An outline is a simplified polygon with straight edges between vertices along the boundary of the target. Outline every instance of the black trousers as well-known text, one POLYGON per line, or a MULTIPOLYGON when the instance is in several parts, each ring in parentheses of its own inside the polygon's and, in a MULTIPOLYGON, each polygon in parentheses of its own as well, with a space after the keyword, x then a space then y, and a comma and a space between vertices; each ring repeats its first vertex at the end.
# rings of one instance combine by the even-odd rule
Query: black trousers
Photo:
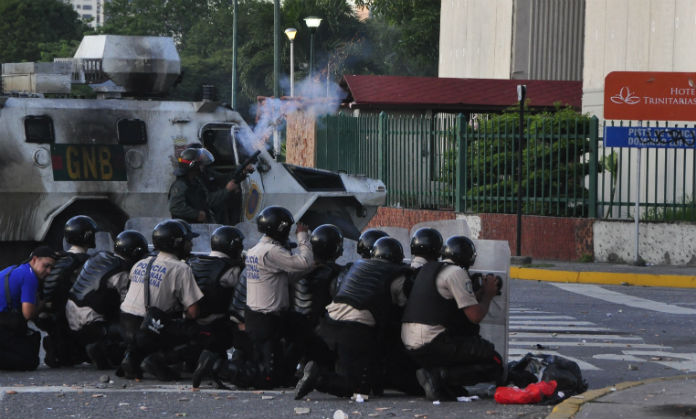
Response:
POLYGON ((379 335, 376 328, 355 322, 335 321, 327 317, 321 320, 318 331, 328 348, 335 355, 335 362, 334 366, 322 365, 322 373, 316 385, 316 390, 342 397, 348 397, 354 393, 369 394, 372 390, 374 382, 381 382, 381 369, 379 365, 378 349, 380 345, 379 335))
POLYGON ((120 324, 126 346, 126 350, 133 361, 137 365, 147 356, 158 351, 163 353, 170 364, 191 359, 193 355, 189 349, 189 344, 194 341, 198 333, 198 327, 194 320, 182 319, 175 319, 168 322, 159 335, 149 331, 139 330, 144 317, 121 312, 120 324), (176 349, 182 345, 187 347, 182 351, 176 349))
POLYGON ((409 355, 422 367, 430 369, 441 368, 447 384, 452 385, 470 386, 480 382, 495 381, 499 380, 503 372, 502 357, 496 352, 493 344, 479 336, 459 336, 444 332, 437 336, 434 340, 420 348, 408 351, 409 355))
POLYGON ((35 330, 29 329, 25 335, 19 336, 13 333, 0 329, 0 370, 28 371, 37 369, 39 362, 39 353, 41 338, 41 334, 35 330))

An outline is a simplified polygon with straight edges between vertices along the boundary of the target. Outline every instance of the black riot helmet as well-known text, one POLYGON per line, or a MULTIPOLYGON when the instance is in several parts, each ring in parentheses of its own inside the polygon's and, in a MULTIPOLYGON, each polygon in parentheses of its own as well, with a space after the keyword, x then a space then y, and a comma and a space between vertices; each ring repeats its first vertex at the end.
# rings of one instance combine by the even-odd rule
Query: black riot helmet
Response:
POLYGON ((374 245, 377 240, 383 237, 387 237, 389 235, 387 233, 381 230, 377 229, 368 229, 360 235, 357 245, 357 253, 360 254, 363 258, 368 259, 371 257, 371 252, 374 245))
POLYGON ((413 234, 410 244, 411 254, 414 256, 420 256, 429 260, 437 260, 439 257, 442 250, 443 242, 442 235, 435 229, 426 227, 419 229, 413 234))
POLYGON ((87 248, 93 248, 96 246, 95 241, 95 237, 97 229, 97 224, 91 217, 82 215, 71 217, 66 223, 64 229, 64 238, 68 244, 75 245, 87 248))
POLYGON ((244 235, 239 229, 229 226, 223 226, 215 229, 211 236, 211 250, 222 252, 234 260, 240 259, 243 248, 244 235))
POLYGON ((187 242, 191 242, 187 237, 187 231, 183 224, 176 220, 170 219, 158 223, 153 230, 152 239, 154 249, 174 254, 180 258, 186 257, 190 249, 188 250, 187 242))
POLYGON ((452 236, 446 241, 441 254, 443 259, 449 259, 459 266, 468 269, 475 263, 476 257, 477 255, 475 246, 472 240, 464 236, 452 236))
POLYGON ((260 232, 279 242, 283 243, 287 241, 291 228, 294 223, 294 219, 290 211, 285 208, 278 206, 270 206, 263 209, 257 217, 256 220, 259 233, 260 232))
POLYGON ((375 242, 371 252, 372 258, 386 260, 395 263, 402 263, 404 256, 402 244, 397 239, 390 237, 382 237, 375 242))
POLYGON ((212 154, 204 148, 190 147, 183 151, 178 159, 179 167, 181 173, 187 172, 189 170, 208 166, 214 162, 214 158, 212 154))
POLYGON ((343 254, 343 236, 339 228, 332 224, 324 224, 317 227, 311 234, 310 241, 315 257, 323 261, 334 261, 343 254))
POLYGON ((143 258, 148 252, 148 243, 144 235, 134 230, 125 230, 118 235, 114 243, 114 252, 125 259, 130 262, 134 262, 143 258))

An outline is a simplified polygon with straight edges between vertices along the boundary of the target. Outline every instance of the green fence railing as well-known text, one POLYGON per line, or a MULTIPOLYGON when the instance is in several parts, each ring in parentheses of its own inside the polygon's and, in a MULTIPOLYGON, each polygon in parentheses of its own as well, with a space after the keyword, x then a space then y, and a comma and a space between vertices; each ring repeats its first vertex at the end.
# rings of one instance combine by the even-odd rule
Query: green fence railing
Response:
MULTIPOLYGON (((518 115, 480 115, 476 120, 461 115, 439 114, 435 117, 381 114, 355 117, 342 115, 324 117, 317 122, 316 166, 322 168, 382 179, 387 187, 387 206, 410 208, 445 209, 469 213, 515 213, 518 190, 517 173, 518 115)), ((532 115, 526 119, 522 145, 522 201, 524 214, 625 219, 633 217, 635 198, 635 163, 638 151, 634 149, 609 149, 602 146, 597 118, 561 112, 556 114, 532 115)), ((694 200, 696 194, 695 149, 648 149, 642 151, 640 205, 642 218, 655 220, 696 219, 694 200)))

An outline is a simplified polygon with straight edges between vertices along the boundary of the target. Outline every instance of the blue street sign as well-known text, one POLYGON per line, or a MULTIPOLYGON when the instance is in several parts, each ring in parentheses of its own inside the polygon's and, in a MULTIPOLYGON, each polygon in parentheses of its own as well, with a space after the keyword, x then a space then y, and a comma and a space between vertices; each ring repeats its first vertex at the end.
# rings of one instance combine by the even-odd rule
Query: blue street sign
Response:
POLYGON ((654 127, 617 127, 607 126, 604 130, 604 147, 658 148, 696 148, 696 128, 654 127))

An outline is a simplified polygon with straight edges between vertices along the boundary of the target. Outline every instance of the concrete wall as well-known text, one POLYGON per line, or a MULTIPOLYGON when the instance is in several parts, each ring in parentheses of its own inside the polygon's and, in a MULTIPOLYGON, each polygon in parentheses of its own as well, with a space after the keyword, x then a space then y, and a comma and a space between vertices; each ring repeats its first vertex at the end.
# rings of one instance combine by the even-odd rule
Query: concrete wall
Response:
MULTIPOLYGON (((639 230, 639 255, 646 263, 655 264, 678 265, 696 265, 696 225, 689 223, 640 223, 639 230)), ((635 258, 635 226, 633 222, 608 221, 596 220, 593 226, 595 260, 605 262, 633 262, 635 258)))
POLYGON ((511 65, 513 4, 513 0, 442 0, 441 5, 439 68, 438 66, 438 77, 479 78, 496 78, 509 79, 511 65))
POLYGON ((696 59, 694 39, 696 39, 696 2, 692 0, 586 0, 583 82, 583 112, 589 112, 603 119, 603 89, 605 76, 612 71, 693 71, 696 66, 696 59))

